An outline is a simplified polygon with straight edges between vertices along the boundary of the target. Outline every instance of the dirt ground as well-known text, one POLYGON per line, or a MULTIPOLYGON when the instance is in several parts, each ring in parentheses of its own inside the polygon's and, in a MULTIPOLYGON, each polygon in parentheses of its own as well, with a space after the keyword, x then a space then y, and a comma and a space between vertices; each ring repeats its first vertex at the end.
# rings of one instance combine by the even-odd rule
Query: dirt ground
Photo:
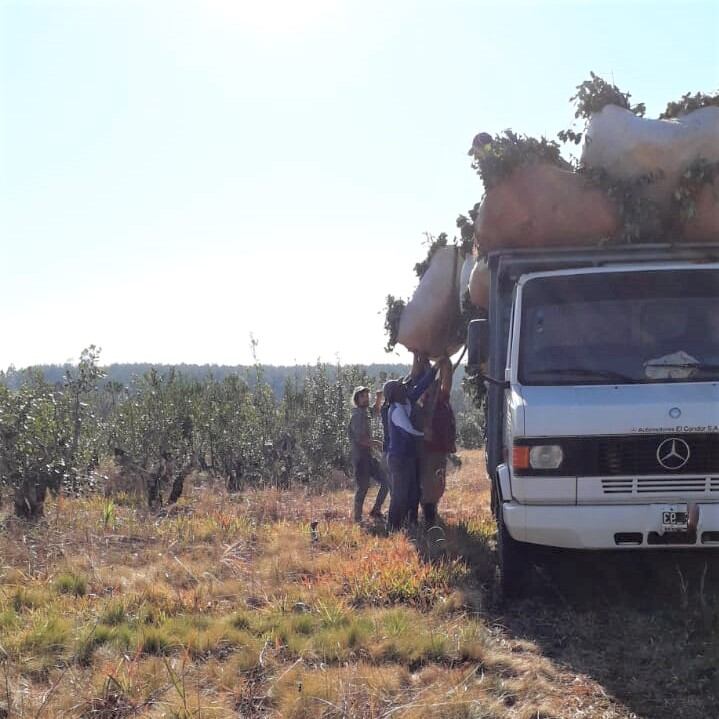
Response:
POLYGON ((719 716, 719 646, 717 639, 719 564, 715 554, 539 552, 535 557, 529 596, 511 604, 502 603, 497 587, 494 530, 481 451, 468 451, 450 475, 438 527, 388 537, 380 523, 351 524, 351 481, 340 477, 323 491, 263 489, 228 494, 219 481, 197 475, 177 507, 151 515, 129 495, 51 500, 44 521, 31 525, 4 516, 0 533, 0 717, 307 717, 559 719, 575 717, 666 719, 719 716))

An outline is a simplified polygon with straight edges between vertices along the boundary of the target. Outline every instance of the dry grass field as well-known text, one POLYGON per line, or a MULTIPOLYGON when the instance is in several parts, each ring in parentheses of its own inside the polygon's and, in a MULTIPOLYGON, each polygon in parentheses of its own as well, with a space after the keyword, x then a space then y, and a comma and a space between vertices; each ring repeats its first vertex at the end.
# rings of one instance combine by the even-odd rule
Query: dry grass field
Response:
POLYGON ((221 484, 199 475, 188 486, 187 496, 168 512, 153 516, 126 497, 52 500, 41 523, 30 525, 5 516, 0 533, 0 717, 88 718, 365 717, 374 719, 436 717, 447 719, 691 718, 719 716, 719 652, 716 601, 718 561, 709 555, 537 555, 531 597, 506 607, 497 594, 493 528, 481 452, 465 452, 461 469, 452 473, 442 507, 442 526, 414 536, 386 536, 380 527, 350 524, 351 483, 315 496, 303 491, 252 491, 228 495, 221 484))

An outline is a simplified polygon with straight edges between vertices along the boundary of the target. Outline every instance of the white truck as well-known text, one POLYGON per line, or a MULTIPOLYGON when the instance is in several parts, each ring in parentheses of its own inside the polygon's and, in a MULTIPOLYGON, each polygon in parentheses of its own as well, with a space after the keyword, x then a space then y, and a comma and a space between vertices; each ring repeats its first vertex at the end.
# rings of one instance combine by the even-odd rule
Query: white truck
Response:
POLYGON ((487 319, 470 323, 468 368, 486 385, 487 469, 492 488, 492 504, 498 527, 498 549, 502 590, 508 597, 522 591, 527 576, 527 545, 593 550, 678 548, 697 549, 719 546, 719 245, 631 245, 613 249, 509 250, 490 254, 490 304, 487 319))

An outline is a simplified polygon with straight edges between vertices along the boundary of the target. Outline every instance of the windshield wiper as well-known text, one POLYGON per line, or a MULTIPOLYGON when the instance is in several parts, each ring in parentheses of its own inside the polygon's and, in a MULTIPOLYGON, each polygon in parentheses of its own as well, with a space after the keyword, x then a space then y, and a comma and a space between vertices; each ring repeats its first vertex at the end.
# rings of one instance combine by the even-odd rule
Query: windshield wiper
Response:
POLYGON ((641 381, 635 378, 617 371, 583 368, 578 367, 574 368, 552 368, 529 371, 531 375, 545 376, 546 375, 556 375, 560 376, 569 374, 584 377, 594 377, 598 379, 614 380, 619 382, 636 383, 641 381))

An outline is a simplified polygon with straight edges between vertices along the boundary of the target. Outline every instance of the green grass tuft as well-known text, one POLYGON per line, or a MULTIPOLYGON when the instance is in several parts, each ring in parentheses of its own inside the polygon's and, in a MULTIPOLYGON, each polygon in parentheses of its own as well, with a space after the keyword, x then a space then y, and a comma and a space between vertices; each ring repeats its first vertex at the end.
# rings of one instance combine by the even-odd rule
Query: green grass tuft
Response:
POLYGON ((115 635, 114 628, 102 624, 96 626, 91 633, 83 637, 78 641, 75 652, 76 660, 83 666, 88 666, 91 664, 93 655, 96 648, 111 642, 115 635))
POLYGON ((9 630, 15 628, 19 623, 19 619, 17 612, 14 608, 8 608, 0 611, 0 629, 5 630, 9 630))
POLYGON ((50 600, 46 591, 39 588, 34 588, 18 588, 14 593, 12 597, 12 605, 14 610, 18 613, 26 609, 31 610, 38 609, 45 606, 50 600))
POLYGON ((169 654, 173 648, 173 641, 171 636, 163 628, 157 627, 147 627, 142 630, 139 640, 138 648, 141 653, 150 655, 161 656, 169 654))
POLYGON ((60 594, 73 595, 77 597, 85 596, 87 592, 87 581, 84 577, 73 572, 66 572, 57 576, 54 582, 54 589, 60 594))
POLYGON ((230 617, 228 622, 234 629, 249 631, 252 625, 250 619, 247 614, 243 613, 236 613, 230 617))
POLYGON ((112 599, 105 607, 101 615, 100 619, 102 623, 111 626, 116 626, 121 624, 127 620, 127 607, 125 602, 121 599, 112 599))
POLYGON ((52 614, 46 615, 35 615, 31 626, 25 635, 21 638, 19 647, 23 652, 44 656, 53 656, 61 654, 68 648, 71 638, 72 628, 70 622, 66 619, 52 614))

